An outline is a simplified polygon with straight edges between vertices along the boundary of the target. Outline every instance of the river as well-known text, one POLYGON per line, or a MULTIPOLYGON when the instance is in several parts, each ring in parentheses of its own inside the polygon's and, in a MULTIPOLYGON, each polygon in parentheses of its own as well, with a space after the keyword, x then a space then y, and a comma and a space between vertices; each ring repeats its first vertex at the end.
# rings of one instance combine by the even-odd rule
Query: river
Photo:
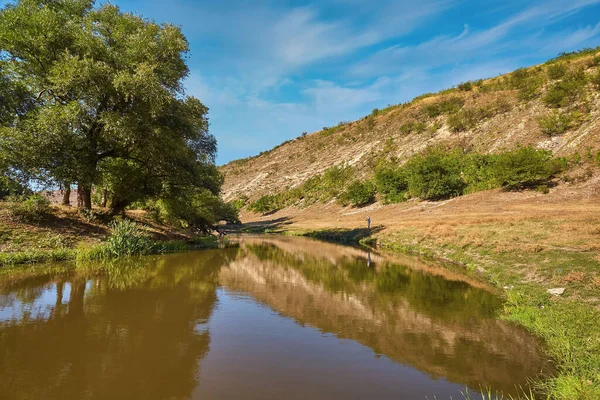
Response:
POLYGON ((509 394, 551 367, 537 340, 521 328, 497 318, 503 301, 495 290, 476 278, 464 275, 460 271, 406 257, 394 257, 305 238, 273 236, 248 236, 240 238, 227 248, 166 255, 129 258, 98 265, 65 265, 42 269, 45 273, 13 273, 0 276, 0 399, 382 399, 462 399, 466 390, 475 395, 482 387, 509 394))

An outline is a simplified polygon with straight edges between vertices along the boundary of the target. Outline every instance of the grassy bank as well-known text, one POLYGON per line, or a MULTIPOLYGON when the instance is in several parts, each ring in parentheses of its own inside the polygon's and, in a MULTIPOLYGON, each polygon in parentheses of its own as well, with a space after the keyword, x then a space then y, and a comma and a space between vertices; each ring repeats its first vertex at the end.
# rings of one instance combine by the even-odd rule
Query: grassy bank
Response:
POLYGON ((99 217, 87 218, 70 207, 50 207, 39 220, 27 221, 12 218, 5 208, 8 204, 0 202, 0 267, 15 265, 74 260, 108 259, 123 256, 169 253, 194 249, 217 247, 217 238, 212 236, 196 236, 174 230, 170 227, 147 220, 143 214, 134 212, 126 218, 107 223, 99 217))
MULTIPOLYGON (((511 226, 489 223, 476 226, 458 227, 459 232, 430 234, 414 227, 385 232, 376 227, 370 234, 366 229, 333 229, 310 231, 291 231, 287 234, 307 236, 335 242, 373 245, 386 250, 442 259, 459 263, 469 270, 480 274, 495 285, 505 290, 506 301, 502 318, 521 324, 537 336, 544 340, 548 354, 557 362, 558 372, 554 377, 535 383, 550 399, 600 399, 600 333, 598 329, 600 318, 600 310, 597 296, 600 291, 600 260, 595 250, 589 250, 522 245, 503 248, 499 241, 486 236, 485 231, 492 231, 491 235, 513 241, 507 232, 511 226), (565 287, 565 294, 560 297, 549 295, 546 290, 551 287, 565 287), (482 242, 466 244, 459 240, 464 237, 469 230, 471 240, 476 238, 482 242)), ((527 235, 528 224, 520 227, 522 235, 527 235)), ((536 226, 538 236, 547 231, 536 226)))
POLYGON ((190 241, 153 241, 148 249, 127 254, 110 253, 103 244, 87 248, 72 249, 34 250, 0 254, 0 266, 41 263, 74 260, 90 260, 114 258, 122 256, 137 255, 163 254, 191 250, 213 248, 218 248, 217 238, 213 236, 200 237, 190 241))

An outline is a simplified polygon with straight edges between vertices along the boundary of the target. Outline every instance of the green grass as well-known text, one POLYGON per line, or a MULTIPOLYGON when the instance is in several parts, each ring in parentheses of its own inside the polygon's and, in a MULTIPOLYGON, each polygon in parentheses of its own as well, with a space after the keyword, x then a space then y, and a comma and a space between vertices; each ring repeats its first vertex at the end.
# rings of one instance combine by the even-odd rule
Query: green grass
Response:
POLYGON ((70 249, 56 249, 54 250, 36 250, 19 252, 5 253, 0 253, 0 266, 22 264, 26 264, 46 262, 70 260, 75 259, 77 251, 70 249))

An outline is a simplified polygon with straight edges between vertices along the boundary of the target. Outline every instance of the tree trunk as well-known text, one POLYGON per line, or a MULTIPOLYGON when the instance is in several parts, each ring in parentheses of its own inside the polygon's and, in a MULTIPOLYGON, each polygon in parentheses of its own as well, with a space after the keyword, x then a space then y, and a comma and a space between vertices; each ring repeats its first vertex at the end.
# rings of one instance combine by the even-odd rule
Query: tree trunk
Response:
POLYGON ((102 208, 106 208, 107 204, 107 200, 108 195, 106 187, 105 189, 104 187, 102 191, 101 206, 102 208))
POLYGON ((91 195, 92 194, 91 185, 79 184, 77 189, 78 199, 78 207, 88 210, 91 210, 92 206, 91 195))
POLYGON ((63 190, 63 194, 62 205, 66 206, 70 206, 70 202, 71 188, 69 183, 65 183, 64 186, 63 190))
POLYGON ((69 317, 75 317, 79 316, 83 314, 84 299, 85 293, 86 281, 83 279, 78 279, 78 280, 71 282, 71 288, 70 297, 68 305, 68 313, 69 317))

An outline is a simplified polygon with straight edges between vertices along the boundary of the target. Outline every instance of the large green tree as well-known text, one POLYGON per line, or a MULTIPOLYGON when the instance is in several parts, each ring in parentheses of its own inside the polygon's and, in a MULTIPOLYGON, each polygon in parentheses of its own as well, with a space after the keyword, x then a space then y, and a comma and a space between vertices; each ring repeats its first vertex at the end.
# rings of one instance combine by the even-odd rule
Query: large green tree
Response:
POLYGON ((198 100, 185 94, 182 82, 189 73, 185 58, 189 50, 187 41, 179 28, 169 24, 158 24, 136 15, 121 12, 118 7, 108 4, 97 7, 92 0, 20 0, 0 10, 0 91, 20 93, 9 106, 0 109, 0 121, 9 121, 0 128, 0 157, 10 169, 24 172, 38 179, 54 182, 64 187, 77 184, 83 207, 89 209, 92 205, 91 197, 93 185, 101 185, 110 196, 113 210, 120 211, 129 204, 146 196, 175 196, 190 187, 207 189, 218 195, 221 179, 214 165, 216 142, 208 132, 207 108, 198 100))

